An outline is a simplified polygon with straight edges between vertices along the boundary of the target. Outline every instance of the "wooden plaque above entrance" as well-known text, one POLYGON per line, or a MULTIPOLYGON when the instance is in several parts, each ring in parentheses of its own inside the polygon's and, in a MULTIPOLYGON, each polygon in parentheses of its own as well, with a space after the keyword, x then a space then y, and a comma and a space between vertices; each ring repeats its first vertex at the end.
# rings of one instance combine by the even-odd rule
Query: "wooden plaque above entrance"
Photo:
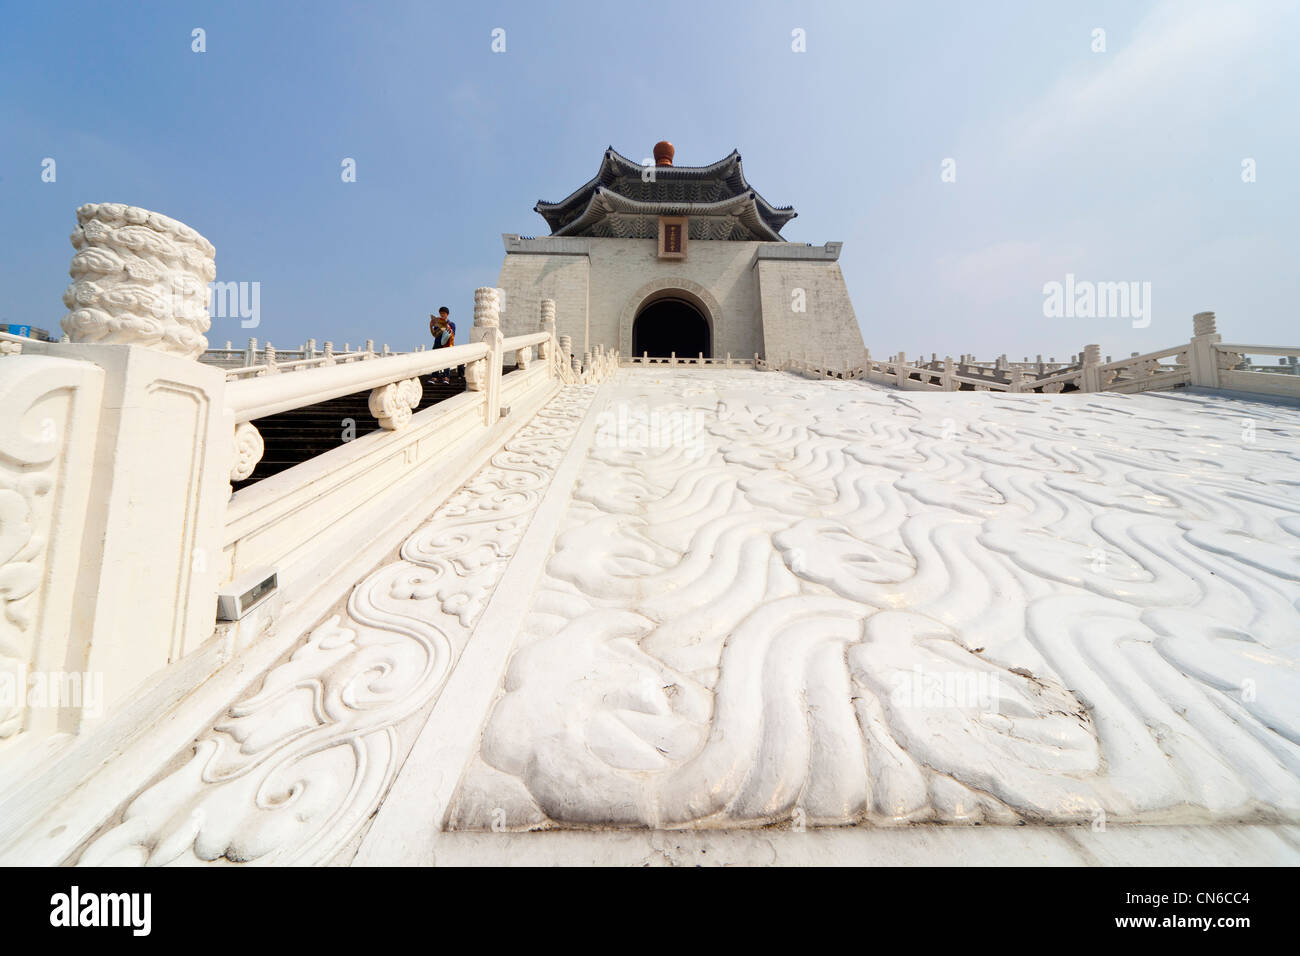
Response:
POLYGON ((688 217, 682 216, 660 216, 658 231, 658 258, 665 259, 685 259, 688 236, 688 217))

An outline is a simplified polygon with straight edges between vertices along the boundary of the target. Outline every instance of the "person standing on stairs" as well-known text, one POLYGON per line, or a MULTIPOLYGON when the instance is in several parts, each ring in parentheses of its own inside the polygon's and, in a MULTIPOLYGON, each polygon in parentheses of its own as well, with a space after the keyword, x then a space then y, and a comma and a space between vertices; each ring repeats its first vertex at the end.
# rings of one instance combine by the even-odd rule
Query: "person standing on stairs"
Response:
MULTIPOLYGON (((434 349, 454 346, 455 324, 449 320, 450 312, 448 307, 444 306, 439 308, 438 315, 430 315, 430 331, 434 341, 434 349)), ((432 384, 450 384, 450 369, 434 373, 430 380, 432 384)))

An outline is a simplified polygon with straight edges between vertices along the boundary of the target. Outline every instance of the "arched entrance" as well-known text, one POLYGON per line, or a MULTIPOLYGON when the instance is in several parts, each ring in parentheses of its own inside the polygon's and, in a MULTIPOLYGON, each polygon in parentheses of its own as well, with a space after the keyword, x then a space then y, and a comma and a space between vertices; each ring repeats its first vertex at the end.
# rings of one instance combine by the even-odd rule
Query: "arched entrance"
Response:
POLYGON ((673 352, 679 357, 695 357, 702 353, 705 358, 712 358, 712 340, 709 323, 698 307, 686 299, 669 295, 658 298, 644 305, 637 313, 632 326, 632 354, 636 356, 667 357, 673 352))

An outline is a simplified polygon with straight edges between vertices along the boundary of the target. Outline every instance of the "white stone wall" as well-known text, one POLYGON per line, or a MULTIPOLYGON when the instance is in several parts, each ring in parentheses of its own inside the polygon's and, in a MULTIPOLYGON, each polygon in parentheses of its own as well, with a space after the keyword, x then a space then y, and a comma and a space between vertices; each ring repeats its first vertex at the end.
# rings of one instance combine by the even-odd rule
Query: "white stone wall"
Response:
POLYGON ((500 314, 500 326, 503 336, 509 337, 537 331, 540 327, 540 304, 542 299, 553 299, 556 303, 557 335, 568 335, 572 337, 574 349, 581 353, 587 345, 588 286, 590 266, 587 256, 514 254, 507 255, 500 273, 498 288, 504 293, 500 314))
POLYGON ((758 312, 757 284, 750 268, 758 242, 690 241, 686 260, 658 260, 655 239, 601 239, 592 241, 591 335, 594 341, 618 347, 625 356, 632 353, 632 322, 643 298, 669 287, 681 288, 703 300, 712 328, 713 355, 750 355, 762 349, 758 312))
POLYGON ((541 298, 557 300, 557 334, 572 336, 574 351, 579 353, 600 344, 632 354, 632 323, 641 303, 670 289, 680 289, 696 300, 711 322, 714 357, 780 353, 779 357, 827 354, 861 357, 864 345, 839 267, 826 250, 784 243, 691 241, 686 260, 659 260, 654 239, 524 239, 506 236, 507 254, 498 280, 505 299, 501 327, 506 336, 537 330, 541 298), (790 291, 796 287, 805 289, 806 312, 793 312, 790 291), (765 258, 774 255, 802 255, 799 260, 765 258))
POLYGON ((865 348, 860 328, 838 263, 833 261, 803 261, 760 259, 756 264, 761 304, 764 357, 773 362, 806 358, 838 367, 860 362, 865 348), (802 304, 803 312, 795 311, 802 304))

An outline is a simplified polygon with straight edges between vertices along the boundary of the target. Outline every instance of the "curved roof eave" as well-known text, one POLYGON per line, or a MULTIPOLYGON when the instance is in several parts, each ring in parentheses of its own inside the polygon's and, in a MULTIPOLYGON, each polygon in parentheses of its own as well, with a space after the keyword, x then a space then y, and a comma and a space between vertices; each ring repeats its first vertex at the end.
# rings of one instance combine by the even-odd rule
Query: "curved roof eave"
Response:
POLYGON ((707 203, 659 201, 648 202, 630 199, 598 186, 594 191, 581 215, 554 232, 555 236, 572 235, 590 226, 608 214, 621 213, 640 215, 736 215, 760 240, 786 242, 763 216, 758 205, 758 196, 752 190, 744 195, 707 203))
MULTIPOLYGON (((607 184, 620 174, 639 174, 645 167, 620 153, 610 145, 604 152, 600 166, 595 176, 559 202, 537 201, 533 210, 545 219, 556 236, 578 221, 574 219, 558 229, 556 224, 579 207, 584 207, 583 216, 596 189, 607 184)), ((738 194, 748 193, 755 199, 760 216, 775 233, 797 215, 792 206, 776 207, 760 195, 745 179, 741 157, 736 148, 731 153, 719 160, 705 166, 655 166, 656 175, 664 175, 671 179, 691 179, 704 178, 726 172, 726 178, 732 180, 738 194)))

